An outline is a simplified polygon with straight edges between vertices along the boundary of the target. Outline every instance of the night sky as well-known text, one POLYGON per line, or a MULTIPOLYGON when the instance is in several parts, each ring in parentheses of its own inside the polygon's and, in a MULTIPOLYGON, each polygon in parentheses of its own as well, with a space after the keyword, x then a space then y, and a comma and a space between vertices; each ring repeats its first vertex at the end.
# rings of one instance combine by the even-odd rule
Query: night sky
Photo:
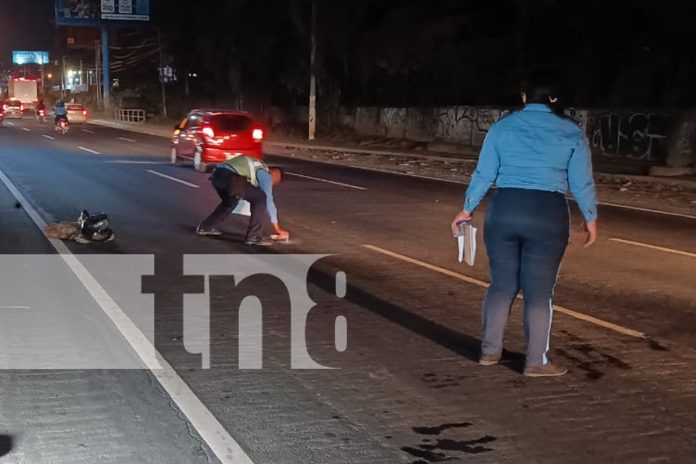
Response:
MULTIPOLYGON (((685 0, 407 0, 318 0, 317 42, 320 97, 329 105, 419 106, 460 104, 503 105, 518 97, 520 79, 544 67, 568 90, 570 104, 592 106, 690 107, 696 105, 696 56, 693 52, 693 25, 696 21, 696 2, 685 0)), ((152 54, 134 64, 127 59, 138 50, 146 52, 159 44, 157 25, 161 26, 165 64, 182 71, 195 71, 199 77, 191 83, 191 91, 202 98, 216 98, 222 95, 243 95, 266 104, 288 105, 307 100, 310 0, 197 0, 195 8, 177 0, 151 0, 151 21, 134 32, 122 28, 112 32, 113 72, 126 87, 157 86, 158 55, 152 54)), ((52 59, 64 52, 72 60, 90 60, 90 50, 67 49, 57 38, 54 22, 54 0, 0 0, 0 66, 10 67, 12 50, 52 50, 52 59)), ((171 86, 173 92, 184 92, 183 79, 171 86)))
POLYGON ((13 50, 50 50, 53 46, 53 38, 55 34, 55 27, 53 23, 54 13, 53 0, 0 0, 0 63, 7 65, 11 63, 11 54, 13 50))

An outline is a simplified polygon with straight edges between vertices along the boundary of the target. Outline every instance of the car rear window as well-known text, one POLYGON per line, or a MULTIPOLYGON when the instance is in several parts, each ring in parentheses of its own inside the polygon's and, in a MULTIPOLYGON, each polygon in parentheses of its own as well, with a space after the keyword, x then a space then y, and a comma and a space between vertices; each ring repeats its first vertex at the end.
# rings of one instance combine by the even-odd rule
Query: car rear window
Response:
POLYGON ((21 105, 21 102, 17 101, 9 101, 8 103, 7 101, 7 106, 18 107, 22 106, 21 105))
POLYGON ((243 132, 249 130, 252 124, 252 120, 250 117, 242 115, 223 115, 212 116, 211 123, 216 130, 220 132, 243 132))
POLYGON ((72 111, 81 111, 83 110, 83 106, 81 105, 67 105, 67 110, 72 111))

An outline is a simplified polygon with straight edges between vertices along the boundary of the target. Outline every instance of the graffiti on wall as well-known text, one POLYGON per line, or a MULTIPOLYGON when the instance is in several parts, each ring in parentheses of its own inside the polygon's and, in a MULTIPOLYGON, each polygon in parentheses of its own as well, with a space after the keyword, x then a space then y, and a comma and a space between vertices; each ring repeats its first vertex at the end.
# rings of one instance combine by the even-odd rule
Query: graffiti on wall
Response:
POLYGON ((458 106, 456 107, 440 108, 435 110, 433 118, 435 125, 432 130, 433 135, 438 138, 452 140, 469 145, 478 146, 482 145, 484 139, 491 126, 502 116, 508 111, 498 109, 488 108, 481 108, 469 106, 458 106))
POLYGON ((667 142, 668 118, 662 114, 635 112, 637 113, 608 113, 590 114, 587 124, 587 135, 593 148, 607 158, 619 158, 651 162, 664 162, 667 152, 667 142))
POLYGON ((394 138, 405 138, 407 122, 407 108, 382 108, 380 112, 380 126, 382 135, 394 138))

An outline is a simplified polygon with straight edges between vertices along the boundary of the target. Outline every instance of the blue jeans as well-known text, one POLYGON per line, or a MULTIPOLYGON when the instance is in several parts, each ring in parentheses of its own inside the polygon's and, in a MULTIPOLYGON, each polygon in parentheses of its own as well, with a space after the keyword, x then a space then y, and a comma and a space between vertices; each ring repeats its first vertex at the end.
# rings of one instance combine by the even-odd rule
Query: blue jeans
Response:
POLYGON ((496 354, 502 352, 504 331, 513 301, 520 290, 524 293, 524 324, 527 346, 526 365, 542 365, 548 362, 547 356, 553 312, 552 298, 560 266, 569 238, 569 211, 565 196, 558 193, 535 190, 506 188, 495 191, 485 219, 484 240, 488 254, 491 283, 483 305, 483 321, 482 354, 496 354))

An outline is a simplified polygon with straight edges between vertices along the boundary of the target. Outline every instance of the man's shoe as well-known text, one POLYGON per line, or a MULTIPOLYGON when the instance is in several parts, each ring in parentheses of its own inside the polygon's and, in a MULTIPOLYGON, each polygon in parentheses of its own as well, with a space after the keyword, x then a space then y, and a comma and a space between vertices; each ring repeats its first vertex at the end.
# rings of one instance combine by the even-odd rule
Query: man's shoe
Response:
POLYGON ((222 235, 222 231, 214 227, 209 228, 205 228, 200 225, 199 225, 196 230, 196 235, 203 236, 218 236, 222 235))
POLYGON ((495 365, 499 363, 501 359, 501 353, 496 353, 492 354, 481 354, 479 361, 479 364, 483 366, 488 366, 495 365))
POLYGON ((525 366, 523 373, 525 376, 532 377, 552 377, 561 376, 567 373, 568 369, 564 367, 555 365, 549 361, 546 365, 539 365, 525 366))
POLYGON ((253 236, 248 238, 244 241, 245 245, 254 246, 271 246, 273 243, 269 240, 261 237, 255 236, 253 236))

